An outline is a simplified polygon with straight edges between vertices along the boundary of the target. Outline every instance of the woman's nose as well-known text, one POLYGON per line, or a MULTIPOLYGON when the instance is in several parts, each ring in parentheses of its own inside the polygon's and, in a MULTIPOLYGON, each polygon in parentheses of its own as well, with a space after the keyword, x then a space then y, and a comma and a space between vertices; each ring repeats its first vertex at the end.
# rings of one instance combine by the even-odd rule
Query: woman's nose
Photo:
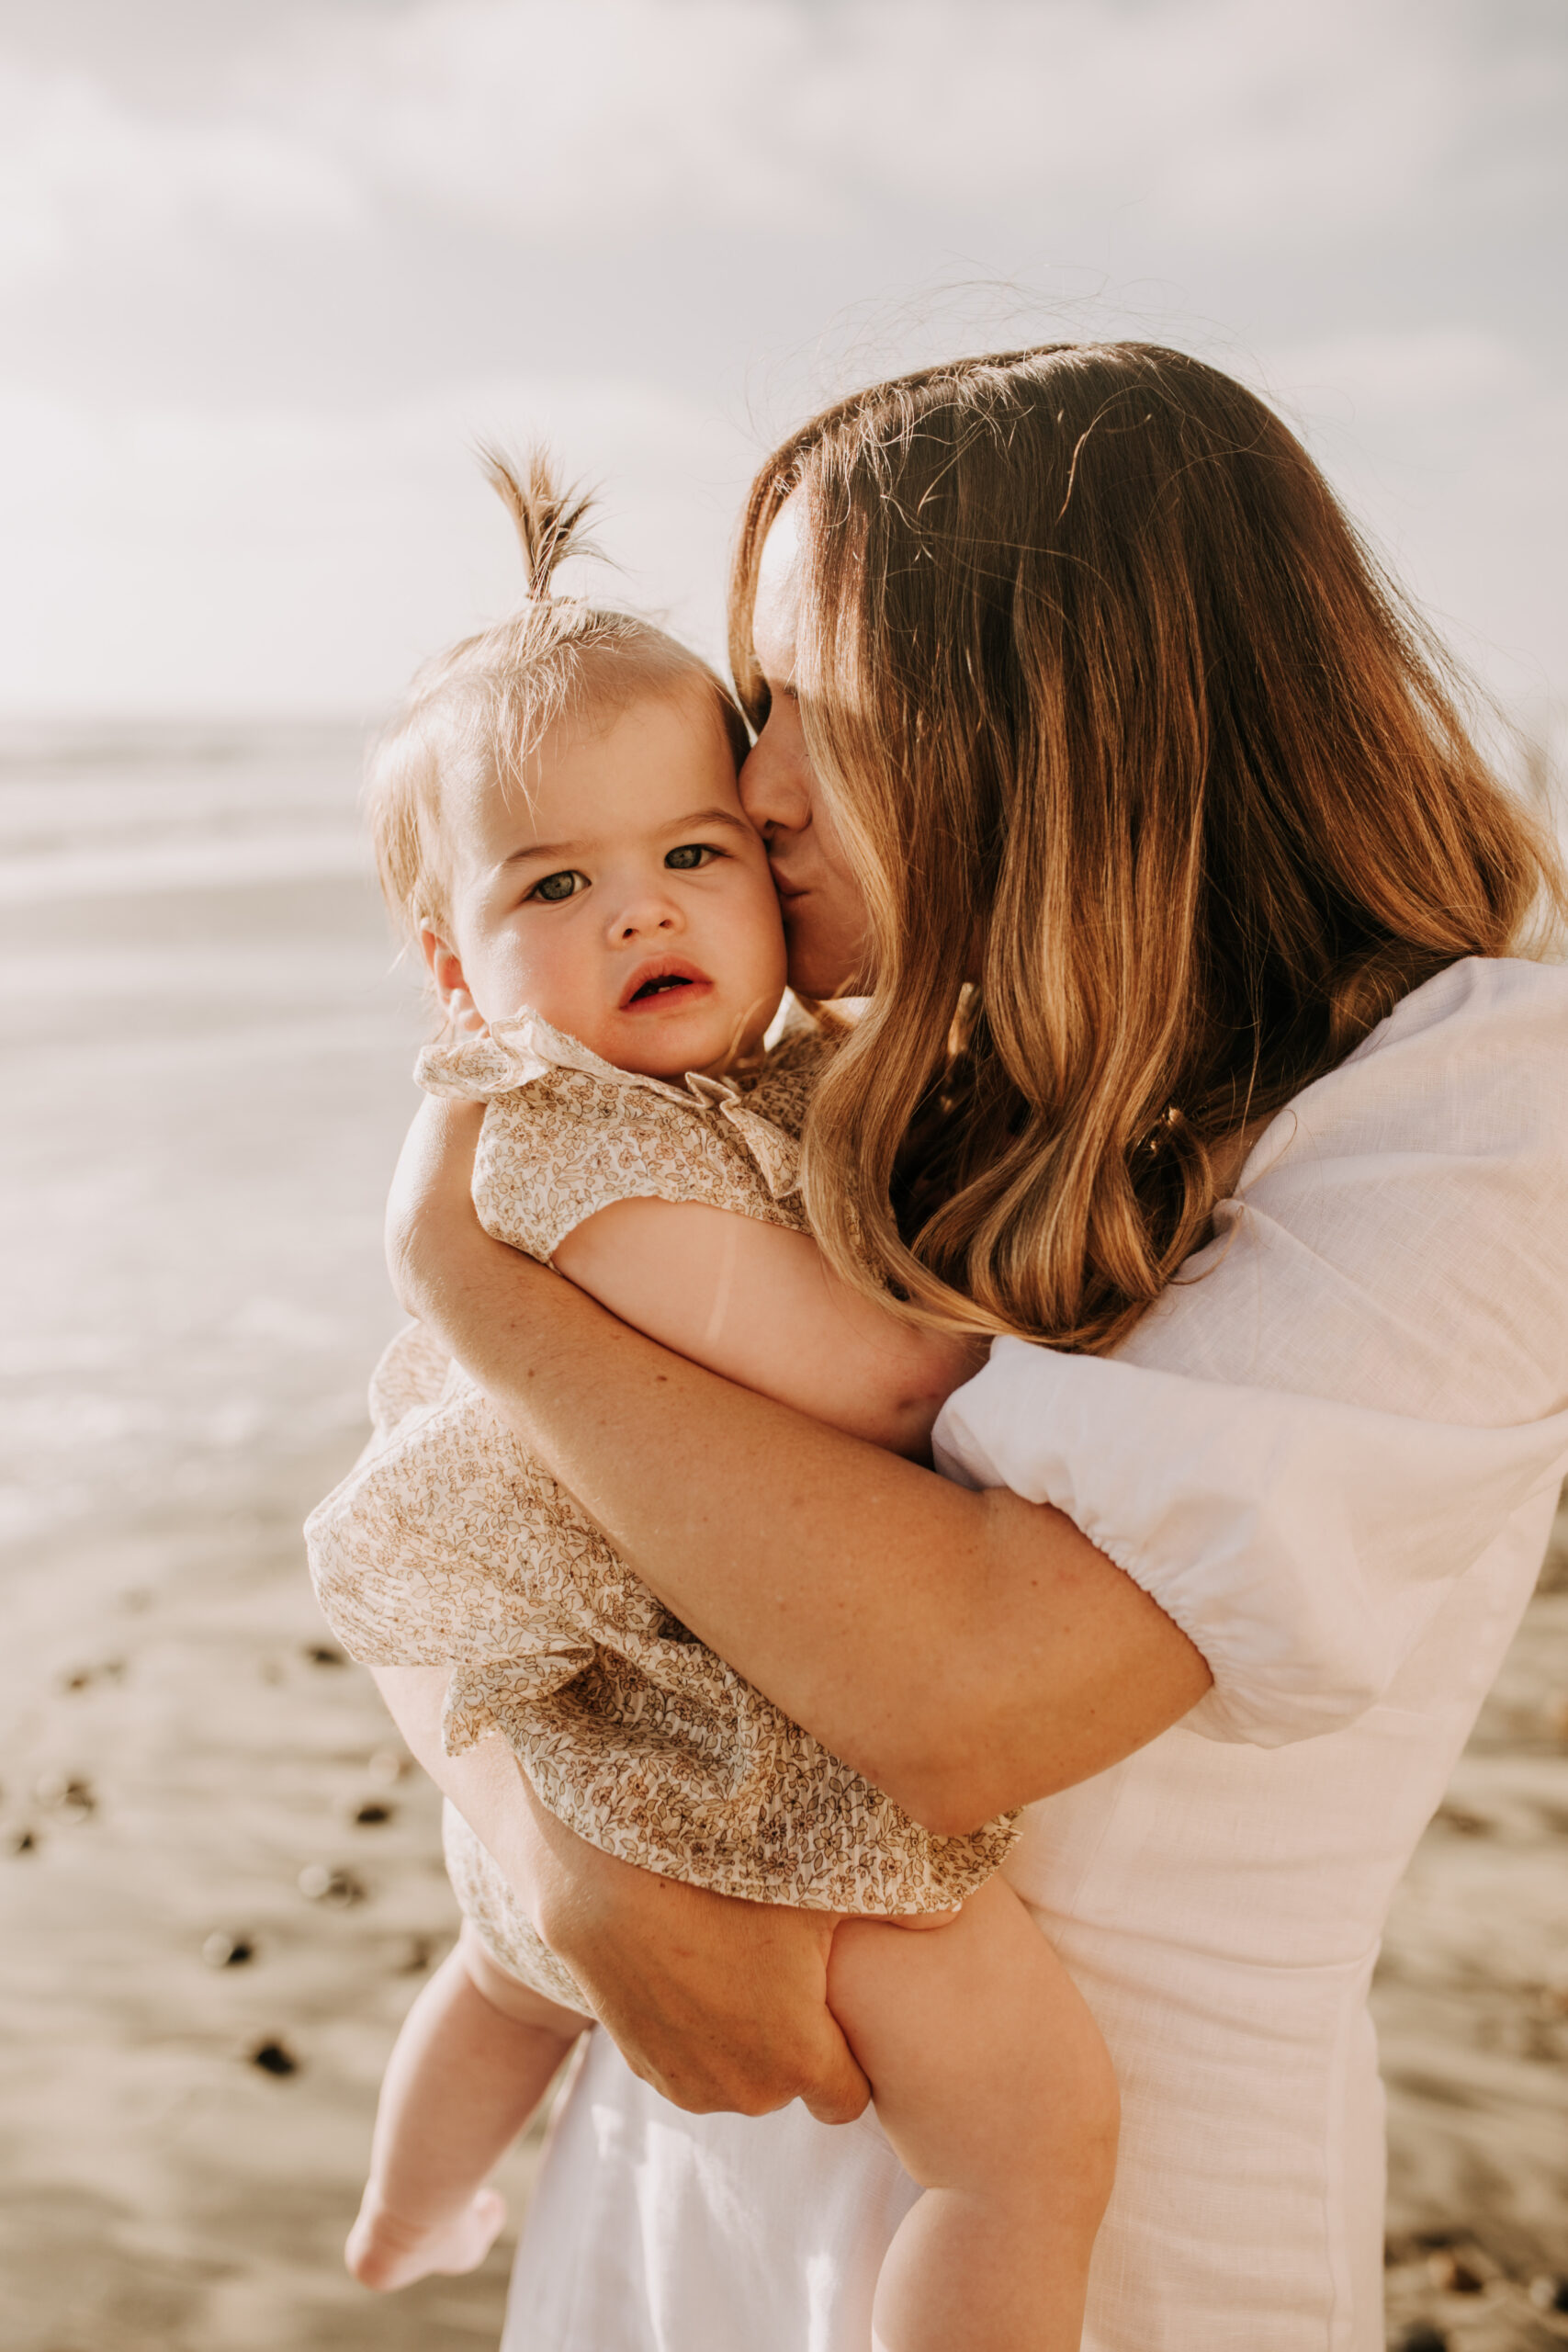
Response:
POLYGON ((805 829, 810 818, 809 772, 805 763, 803 747, 795 752, 782 741, 776 725, 770 720, 753 745, 739 774, 740 801, 750 822, 766 836, 771 831, 798 831, 805 829))

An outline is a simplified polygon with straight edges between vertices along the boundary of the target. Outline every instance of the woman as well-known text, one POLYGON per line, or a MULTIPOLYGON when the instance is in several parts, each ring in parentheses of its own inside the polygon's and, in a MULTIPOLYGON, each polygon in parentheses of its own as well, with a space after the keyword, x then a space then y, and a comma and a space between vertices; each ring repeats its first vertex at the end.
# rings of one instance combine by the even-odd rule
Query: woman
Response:
MULTIPOLYGON (((742 789, 770 844, 799 991, 871 1000, 813 1110, 806 1176, 814 1226, 845 1277, 997 1345, 937 1426, 939 1476, 831 1432, 666 1353, 479 1232, 468 1202, 468 1114, 422 1112, 393 1202, 393 1251, 404 1293, 678 1616, 786 1711, 936 1829, 1032 1805, 1010 1877, 1088 1996, 1115 2059, 1124 2105, 1119 2180, 1098 2250, 1086 2341, 1097 2352, 1370 2352, 1381 2344, 1381 2103, 1365 1994, 1387 1905, 1533 1583, 1568 1451, 1568 977, 1516 955, 1540 907, 1563 901, 1550 853, 1467 741, 1438 662, 1289 432, 1242 388, 1180 354, 1126 346, 1065 346, 964 362, 874 388, 817 419, 763 467, 743 527, 732 605, 736 677, 759 733, 742 789)), ((494 1742, 456 1762, 439 1751, 440 1673, 384 1678, 408 1736, 492 1848, 604 2019, 558 2135, 520 2259, 508 2344, 535 2352, 864 2352, 876 2261, 912 2192, 862 2110, 866 2091, 821 2000, 829 1928, 810 1915, 729 1905, 583 1849, 540 1809, 494 1742)))

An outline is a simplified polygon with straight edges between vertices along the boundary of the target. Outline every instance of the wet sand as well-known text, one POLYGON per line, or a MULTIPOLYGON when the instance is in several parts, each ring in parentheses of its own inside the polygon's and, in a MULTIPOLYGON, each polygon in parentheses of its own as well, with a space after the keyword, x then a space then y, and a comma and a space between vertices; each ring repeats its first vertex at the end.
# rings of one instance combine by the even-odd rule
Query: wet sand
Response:
MULTIPOLYGON (((352 818, 358 747, 346 735, 169 732, 0 747, 0 967, 6 1119, 0 1145, 0 1567, 9 1630, 0 1657, 0 2338, 8 2352, 479 2352, 498 2338, 510 2238, 478 2274, 379 2301, 349 2281, 338 2257, 361 2181, 376 2086, 398 2018, 453 1933, 431 1791, 401 1755, 368 1680, 339 1658, 311 1603, 298 1532, 302 1515, 358 1448, 367 1369, 398 1319, 381 1272, 378 1230, 387 1175, 410 1110, 417 1004, 391 956, 352 818)), ((1565 1543, 1398 1904, 1376 1998, 1391 2094, 1393 2304, 1399 2322, 1429 2309, 1468 2352, 1568 2341, 1568 2325, 1528 2302, 1530 2277, 1568 2267, 1568 1551, 1565 1543)), ((511 2159, 503 2186, 522 2204, 537 2145, 511 2159)))
POLYGON ((1568 2342, 1568 2284, 1562 2283, 1561 2312, 1537 2309, 1526 2290, 1547 2278, 1568 2282, 1568 1515, 1561 1510, 1541 1582, 1436 1818, 1420 1844, 1392 1915, 1373 1998, 1390 2105, 1390 2314, 1402 2321, 1423 2314, 1440 2324, 1454 2352, 1504 2352, 1568 2342), (1448 2289, 1457 2267, 1461 2291, 1448 2289))
MULTIPOLYGON (((508 2250, 471 2279, 435 2281, 387 2302, 355 2286, 338 2259, 361 2183, 376 2086, 397 2020, 453 1933, 432 1790, 409 1770, 372 1687, 325 1634, 303 1572, 299 1521, 360 1444, 366 1369, 399 1318, 378 1261, 379 1198, 410 1108, 414 999, 398 978, 354 823, 356 742, 310 737, 135 742, 13 761, 0 789, 6 1118, 0 1189, 6 1241, 1 1523, 8 1637, 0 1655, 0 2340, 10 2352, 260 2352, 493 2346, 499 2334, 508 2250)), ((520 2204, 534 2158, 508 2166, 520 2204)))

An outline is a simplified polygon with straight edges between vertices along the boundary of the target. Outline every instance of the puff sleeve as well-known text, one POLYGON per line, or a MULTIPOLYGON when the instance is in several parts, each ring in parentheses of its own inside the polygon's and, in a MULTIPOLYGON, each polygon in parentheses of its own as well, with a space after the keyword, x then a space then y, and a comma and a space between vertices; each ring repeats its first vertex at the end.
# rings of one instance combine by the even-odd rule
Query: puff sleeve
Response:
POLYGON ((1070 1356, 1008 1339, 944 1409, 934 1437, 939 1467, 969 1486, 1000 1486, 1062 1510, 1177 1622, 1206 1658, 1215 1681, 1187 1726, 1215 1738, 1277 1746, 1341 1727, 1386 1699, 1459 1578, 1479 1573, 1505 1532, 1533 1514, 1543 1534, 1568 1462, 1568 975, 1552 967, 1469 959, 1412 994, 1342 1067, 1304 1091, 1259 1139, 1210 1242, 1111 1360, 1070 1356))

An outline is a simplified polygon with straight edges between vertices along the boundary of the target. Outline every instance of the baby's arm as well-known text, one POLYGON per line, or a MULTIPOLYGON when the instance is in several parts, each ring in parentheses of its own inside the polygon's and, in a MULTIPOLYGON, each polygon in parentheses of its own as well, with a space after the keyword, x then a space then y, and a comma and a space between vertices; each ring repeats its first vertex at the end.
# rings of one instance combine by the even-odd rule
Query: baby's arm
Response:
POLYGON ((631 1198, 601 1209, 566 1237, 555 1252, 555 1266, 626 1324, 715 1372, 858 1437, 917 1459, 927 1454, 932 1423, 948 1394, 980 1367, 980 1346, 909 1326, 838 1278, 809 1235, 699 1204, 631 1198))

